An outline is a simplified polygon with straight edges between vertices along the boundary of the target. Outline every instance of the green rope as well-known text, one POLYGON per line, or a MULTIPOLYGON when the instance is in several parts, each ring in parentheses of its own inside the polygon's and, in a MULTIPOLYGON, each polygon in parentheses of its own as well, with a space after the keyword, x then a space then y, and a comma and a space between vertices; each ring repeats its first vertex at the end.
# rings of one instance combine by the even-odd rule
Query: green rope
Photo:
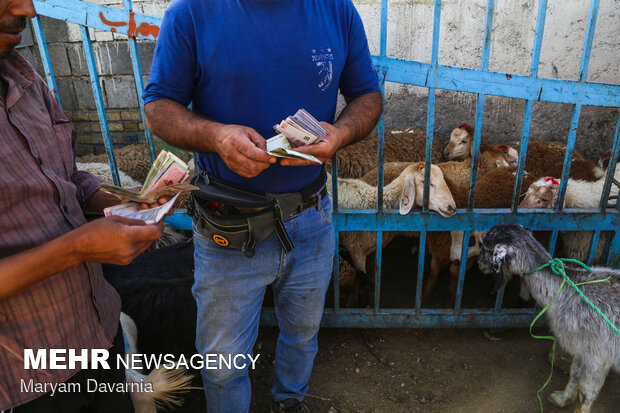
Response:
POLYGON ((557 341, 554 336, 538 336, 533 334, 532 330, 536 322, 548 309, 559 295, 567 281, 574 288, 588 305, 592 307, 619 336, 620 330, 616 327, 611 322, 600 309, 593 304, 583 293, 577 286, 602 282, 609 282, 610 277, 603 279, 584 282, 576 284, 566 275, 564 262, 571 262, 579 265, 588 271, 592 271, 587 265, 575 259, 559 258, 554 258, 545 264, 524 274, 528 275, 548 267, 555 273, 563 277, 562 284, 552 299, 534 319, 530 325, 529 331, 531 336, 536 339, 545 339, 553 341, 552 350, 551 370, 549 376, 544 384, 537 392, 537 396, 539 403, 541 413, 544 411, 542 401, 540 394, 550 382, 552 378, 557 341))

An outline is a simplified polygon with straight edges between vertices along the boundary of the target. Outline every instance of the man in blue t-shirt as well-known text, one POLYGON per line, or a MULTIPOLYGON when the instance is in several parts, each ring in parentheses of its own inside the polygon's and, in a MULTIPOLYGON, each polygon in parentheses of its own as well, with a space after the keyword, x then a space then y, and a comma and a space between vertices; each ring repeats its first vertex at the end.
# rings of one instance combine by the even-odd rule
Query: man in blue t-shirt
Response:
MULTIPOLYGON (((273 193, 298 192, 318 179, 323 167, 300 160, 277 160, 265 152, 265 140, 276 135, 271 127, 303 107, 321 122, 329 133, 318 142, 296 149, 326 161, 339 149, 366 136, 376 124, 382 105, 377 75, 372 66, 367 41, 361 19, 350 0, 240 0, 218 1, 174 0, 165 14, 157 42, 148 85, 144 94, 147 121, 153 132, 175 146, 198 152, 198 166, 212 175, 242 187, 273 193), (348 104, 333 124, 339 91, 348 104), (186 108, 191 101, 193 112, 186 108)), ((317 335, 333 264, 334 238, 329 197, 319 197, 312 207, 302 210, 283 223, 295 247, 290 253, 282 249, 275 233, 258 244, 253 257, 248 259, 241 251, 218 245, 195 230, 195 279, 193 293, 198 305, 197 346, 200 353, 216 353, 225 355, 250 354, 257 336, 262 301, 267 286, 272 285, 280 333, 277 346, 273 389, 273 412, 308 412, 302 401, 307 391, 314 358, 318 349, 317 335)), ((247 367, 238 369, 218 366, 202 371, 208 412, 245 412, 250 407, 250 386, 247 367)))

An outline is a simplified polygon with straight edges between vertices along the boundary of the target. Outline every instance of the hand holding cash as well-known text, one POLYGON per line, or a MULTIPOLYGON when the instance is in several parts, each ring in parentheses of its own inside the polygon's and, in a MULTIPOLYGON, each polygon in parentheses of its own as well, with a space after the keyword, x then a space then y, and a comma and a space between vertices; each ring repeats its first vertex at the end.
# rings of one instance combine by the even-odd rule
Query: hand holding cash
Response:
POLYGON ((101 184, 101 190, 112 194, 122 199, 132 201, 109 207, 104 209, 104 216, 116 215, 144 221, 148 224, 159 222, 171 210, 180 194, 197 188, 184 182, 188 176, 188 165, 169 151, 161 151, 148 173, 143 186, 139 191, 128 189, 105 183, 101 184), (162 198, 173 196, 170 200, 163 205, 147 209, 142 209, 141 204, 150 204, 155 203, 162 198))
MULTIPOLYGON (((296 114, 288 117, 273 127, 279 134, 267 140, 267 153, 277 157, 306 161, 313 163, 322 164, 321 160, 310 154, 299 151, 301 147, 315 144, 315 142, 320 143, 320 140, 328 134, 328 130, 304 109, 299 109, 296 114)), ((286 164, 284 160, 282 164, 286 164)))

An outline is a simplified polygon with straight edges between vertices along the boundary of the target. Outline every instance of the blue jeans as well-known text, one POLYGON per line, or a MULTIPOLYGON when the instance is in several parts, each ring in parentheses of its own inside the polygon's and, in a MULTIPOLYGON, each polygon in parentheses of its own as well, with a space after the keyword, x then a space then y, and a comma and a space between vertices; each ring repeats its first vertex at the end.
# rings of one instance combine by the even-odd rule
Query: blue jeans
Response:
MULTIPOLYGON (((272 285, 275 305, 280 332, 277 345, 274 378, 272 392, 274 400, 279 402, 289 398, 303 399, 307 391, 314 359, 318 349, 317 335, 323 311, 325 297, 332 271, 334 247, 334 233, 331 221, 331 203, 327 196, 319 204, 287 220, 284 225, 295 247, 290 253, 284 253, 275 233, 256 246, 255 255, 248 259, 241 251, 217 245, 194 229, 195 243, 195 281, 192 290, 198 309, 196 345, 200 354, 211 353, 228 355, 251 354, 257 337, 261 307, 267 286, 272 285)), ((250 406, 251 390, 248 368, 240 370, 223 368, 202 371, 208 413, 248 412, 250 406)))

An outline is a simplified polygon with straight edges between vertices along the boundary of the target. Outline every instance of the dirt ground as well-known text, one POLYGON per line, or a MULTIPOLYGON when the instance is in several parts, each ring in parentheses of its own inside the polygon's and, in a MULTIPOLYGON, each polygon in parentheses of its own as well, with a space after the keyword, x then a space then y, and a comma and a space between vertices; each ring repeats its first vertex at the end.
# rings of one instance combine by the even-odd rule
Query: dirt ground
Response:
MULTIPOLYGON (((551 345, 548 340, 537 340, 531 337, 527 329, 494 330, 491 335, 500 340, 489 340, 482 329, 323 329, 319 332, 319 349, 305 402, 313 413, 389 413, 412 412, 439 413, 540 413, 536 392, 546 381, 550 371, 548 356, 551 345)), ((392 244, 384 250, 384 264, 381 291, 381 306, 406 308, 412 307, 415 290, 414 275, 417 256, 405 254, 411 249, 408 241, 392 244)), ((260 355, 257 369, 251 373, 253 394, 251 412, 268 413, 271 401, 270 391, 273 375, 273 365, 278 329, 273 327, 261 327, 254 351, 260 355)), ((464 308, 488 308, 494 304, 494 297, 489 295, 492 285, 492 278, 481 275, 475 268, 466 276, 463 303, 464 308)), ((620 374, 610 372, 592 413, 620 413, 620 374)), ((546 402, 546 395, 565 386, 568 381, 568 361, 556 366, 552 381, 542 393, 544 413, 573 412, 574 406, 558 409, 546 402)), ((448 274, 440 274, 430 307, 444 307, 447 295, 448 274)), ((201 391, 195 391, 187 397, 185 406, 180 410, 184 413, 204 412, 204 397, 201 391)), ((519 281, 514 279, 506 290, 504 301, 505 307, 533 306, 518 300, 519 281)), ((547 335, 548 329, 544 327, 534 330, 537 334, 547 335)), ((331 306, 332 291, 327 294, 327 306, 331 306)), ((264 304, 271 306, 269 293, 264 304)), ((366 291, 365 295, 372 296, 372 291, 366 291)), ((362 306, 372 304, 367 300, 362 306)))
MULTIPOLYGON (((313 413, 386 413, 409 412, 440 413, 535 413, 541 411, 535 394, 548 377, 550 366, 547 357, 550 346, 548 342, 531 338, 526 328, 494 332, 502 340, 492 341, 485 337, 482 329, 377 329, 371 330, 349 329, 323 329, 319 335, 319 352, 316 359, 306 403, 313 413)), ((254 352, 260 355, 258 367, 251 375, 253 392, 251 412, 269 413, 270 391, 277 334, 277 328, 263 327, 260 332, 254 352)), ((611 373, 593 409, 595 413, 620 413, 620 375, 611 373)), ((545 394, 564 387, 569 376, 560 368, 556 368, 551 383, 543 392, 544 413, 573 412, 574 406, 561 409, 555 408, 544 400, 545 394)), ((195 391, 188 397, 183 412, 204 412, 204 399, 200 391, 195 391)))

